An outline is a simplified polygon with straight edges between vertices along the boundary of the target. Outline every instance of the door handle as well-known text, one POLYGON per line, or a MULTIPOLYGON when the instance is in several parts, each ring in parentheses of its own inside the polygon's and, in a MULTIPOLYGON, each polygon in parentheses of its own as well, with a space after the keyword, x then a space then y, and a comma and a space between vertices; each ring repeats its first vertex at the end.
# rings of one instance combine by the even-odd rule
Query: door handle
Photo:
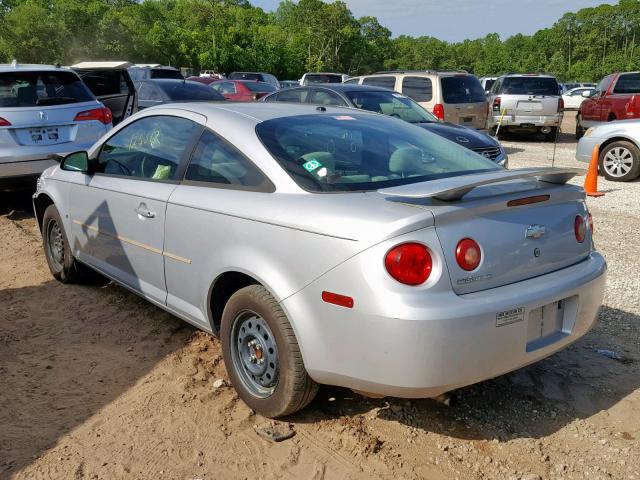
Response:
POLYGON ((141 216, 147 218, 154 218, 156 214, 153 211, 149 210, 145 203, 141 203, 135 210, 136 213, 141 216))

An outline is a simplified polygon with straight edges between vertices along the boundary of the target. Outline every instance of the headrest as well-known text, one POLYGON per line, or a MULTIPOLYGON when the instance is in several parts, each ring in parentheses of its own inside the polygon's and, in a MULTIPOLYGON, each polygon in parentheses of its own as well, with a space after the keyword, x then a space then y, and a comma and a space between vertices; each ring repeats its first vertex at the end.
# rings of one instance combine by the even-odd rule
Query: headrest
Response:
POLYGON ((423 151, 415 146, 398 148, 391 156, 389 160, 389 170, 394 173, 400 174, 404 176, 419 173, 424 173, 423 151))

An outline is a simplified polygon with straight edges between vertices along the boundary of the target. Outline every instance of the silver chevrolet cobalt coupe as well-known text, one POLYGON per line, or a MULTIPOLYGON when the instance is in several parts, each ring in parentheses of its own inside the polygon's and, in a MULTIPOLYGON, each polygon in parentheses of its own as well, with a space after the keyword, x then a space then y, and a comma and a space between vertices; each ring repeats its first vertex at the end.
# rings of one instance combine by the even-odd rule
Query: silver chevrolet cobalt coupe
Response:
POLYGON ((476 153, 401 120, 353 109, 280 104, 198 104, 155 107, 140 112, 110 131, 90 151, 72 153, 42 175, 33 200, 48 263, 54 277, 65 283, 81 281, 94 270, 203 330, 220 336, 229 377, 244 402, 267 417, 278 417, 300 410, 313 399, 319 383, 348 387, 366 393, 404 397, 430 397, 511 371, 557 352, 585 334, 594 323, 604 292, 606 263, 593 247, 591 220, 581 188, 565 184, 577 171, 539 168, 507 171, 476 153))

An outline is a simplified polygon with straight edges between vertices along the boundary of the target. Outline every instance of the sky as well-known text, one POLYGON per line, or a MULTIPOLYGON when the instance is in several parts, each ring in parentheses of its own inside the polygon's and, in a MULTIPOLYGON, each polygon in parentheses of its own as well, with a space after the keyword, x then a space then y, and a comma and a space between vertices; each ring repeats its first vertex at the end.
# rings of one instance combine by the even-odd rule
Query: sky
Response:
MULTIPOLYGON (((356 18, 363 16, 376 16, 380 23, 390 29, 394 37, 403 34, 415 36, 431 36, 443 40, 452 42, 483 37, 489 33, 498 32, 503 40, 516 33, 531 34, 542 28, 549 27, 565 13, 605 3, 614 4, 618 1, 588 0, 344 0, 356 18)), ((280 0, 250 0, 253 4, 266 10, 275 10, 280 0)))

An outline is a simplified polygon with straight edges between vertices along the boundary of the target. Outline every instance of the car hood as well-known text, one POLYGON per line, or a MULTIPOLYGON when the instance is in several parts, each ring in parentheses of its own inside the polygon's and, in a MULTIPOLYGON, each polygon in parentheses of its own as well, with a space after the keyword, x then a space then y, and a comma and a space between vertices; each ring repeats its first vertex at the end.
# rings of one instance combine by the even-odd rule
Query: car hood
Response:
POLYGON ((419 126, 429 131, 454 142, 469 149, 493 147, 498 146, 500 144, 484 133, 467 127, 445 122, 434 122, 432 123, 421 123, 419 126))

